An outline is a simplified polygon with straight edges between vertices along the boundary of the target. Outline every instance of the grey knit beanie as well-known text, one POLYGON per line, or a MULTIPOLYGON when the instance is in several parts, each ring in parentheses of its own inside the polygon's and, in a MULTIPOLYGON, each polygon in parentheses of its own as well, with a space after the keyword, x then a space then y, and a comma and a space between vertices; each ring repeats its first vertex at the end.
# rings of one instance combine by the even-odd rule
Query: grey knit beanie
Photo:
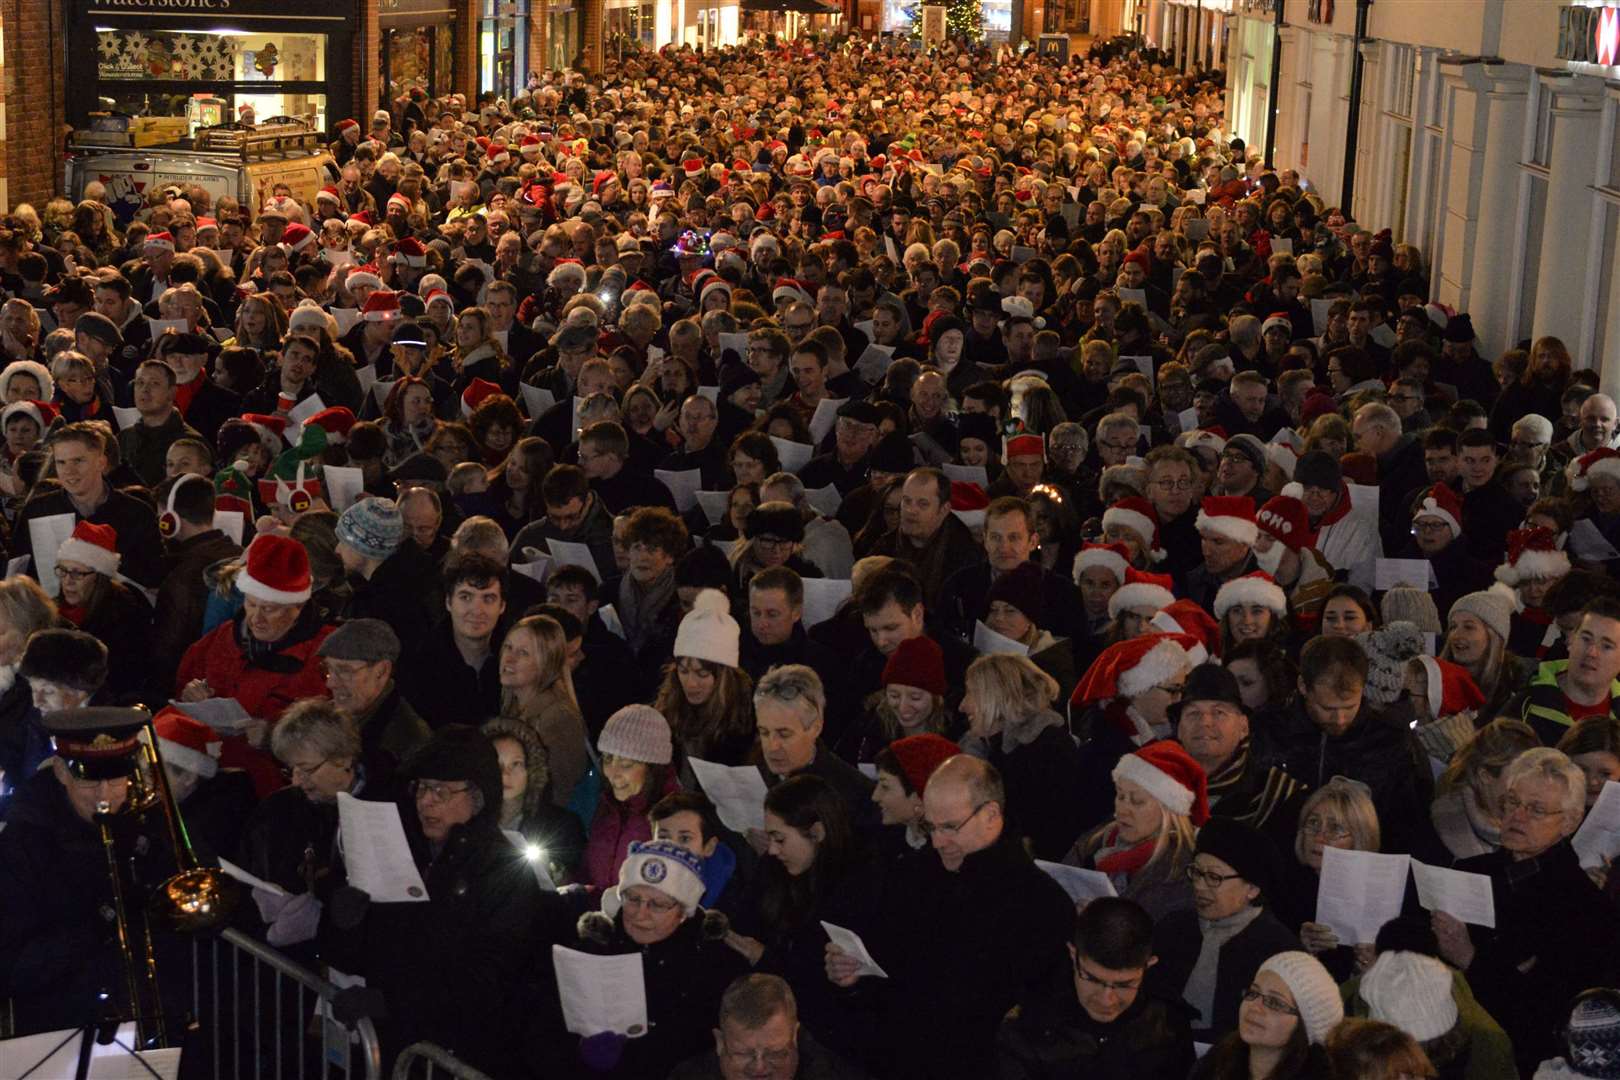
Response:
POLYGON ((395 501, 388 498, 363 498, 346 509, 339 519, 336 528, 336 538, 367 558, 387 559, 398 549, 404 538, 404 526, 402 517, 395 501))
POLYGON ((1397 701, 1404 690, 1406 661, 1424 654, 1425 643, 1422 633, 1415 624, 1403 621, 1388 624, 1375 630, 1363 632, 1355 636, 1369 659, 1369 669, 1364 694, 1374 705, 1385 706, 1397 701))
POLYGON ((1386 624, 1403 621, 1412 623, 1423 633, 1442 634, 1443 630, 1434 598, 1426 591, 1406 586, 1398 586, 1386 592, 1380 606, 1382 621, 1386 624))
POLYGON ((1321 1044, 1327 1036, 1344 1018, 1343 1004, 1337 983, 1317 959, 1302 951, 1289 951, 1276 954, 1265 961, 1259 969, 1259 973, 1271 972, 1286 984, 1293 998, 1308 1040, 1312 1044, 1321 1044))
POLYGON ((1519 606, 1516 593, 1509 587, 1499 583, 1486 590, 1467 594, 1455 601, 1447 615, 1448 621, 1459 613, 1468 613, 1482 621, 1498 635, 1505 645, 1510 635, 1512 616, 1519 606))

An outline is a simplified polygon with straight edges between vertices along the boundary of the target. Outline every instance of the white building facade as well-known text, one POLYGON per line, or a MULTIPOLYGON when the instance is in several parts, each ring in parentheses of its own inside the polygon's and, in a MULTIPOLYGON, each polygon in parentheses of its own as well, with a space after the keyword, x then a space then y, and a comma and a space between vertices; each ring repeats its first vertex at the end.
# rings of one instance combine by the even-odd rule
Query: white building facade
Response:
MULTIPOLYGON (((1433 298, 1471 314, 1485 355, 1492 357, 1521 340, 1553 334, 1568 344, 1578 366, 1601 368, 1606 392, 1620 390, 1620 183, 1616 134, 1620 119, 1620 0, 1379 0, 1367 8, 1350 212, 1368 228, 1392 228, 1394 241, 1414 244, 1426 255, 1433 298)), ((1344 201, 1351 118, 1350 90, 1356 49, 1357 0, 1284 0, 1275 136, 1275 166, 1299 171, 1331 206, 1344 201)), ((1276 16, 1239 5, 1225 50, 1231 93, 1227 126, 1258 153, 1265 141, 1265 101, 1256 102, 1256 88, 1268 90, 1272 73, 1257 64, 1269 42, 1257 25, 1276 16)))

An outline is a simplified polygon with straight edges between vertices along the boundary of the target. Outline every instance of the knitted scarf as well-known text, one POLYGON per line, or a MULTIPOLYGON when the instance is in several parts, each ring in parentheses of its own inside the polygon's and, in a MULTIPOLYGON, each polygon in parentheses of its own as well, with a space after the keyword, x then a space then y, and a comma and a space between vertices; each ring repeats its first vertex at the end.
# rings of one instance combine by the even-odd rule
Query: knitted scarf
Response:
POLYGON ((626 641, 633 652, 639 652, 648 639, 659 616, 668 604, 675 601, 675 577, 672 569, 663 575, 649 587, 642 587, 627 573, 622 577, 619 588, 617 610, 626 635, 626 641))
POLYGON ((1107 833, 1102 845, 1093 856, 1094 865, 1098 870, 1110 875, 1123 874, 1128 877, 1140 871, 1152 857, 1158 836, 1151 837, 1134 845, 1126 846, 1119 839, 1119 832, 1117 824, 1107 833))

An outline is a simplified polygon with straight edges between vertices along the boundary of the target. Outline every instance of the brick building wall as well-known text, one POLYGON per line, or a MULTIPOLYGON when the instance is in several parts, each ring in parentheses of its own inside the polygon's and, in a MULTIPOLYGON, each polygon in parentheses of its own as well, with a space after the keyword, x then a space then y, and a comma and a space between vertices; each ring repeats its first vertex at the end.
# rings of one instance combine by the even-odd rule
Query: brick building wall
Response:
POLYGON ((27 201, 40 208, 61 187, 61 161, 60 144, 65 115, 63 75, 65 52, 65 29, 60 0, 0 0, 0 22, 4 38, 4 83, 5 129, 3 171, 6 181, 6 206, 27 201))

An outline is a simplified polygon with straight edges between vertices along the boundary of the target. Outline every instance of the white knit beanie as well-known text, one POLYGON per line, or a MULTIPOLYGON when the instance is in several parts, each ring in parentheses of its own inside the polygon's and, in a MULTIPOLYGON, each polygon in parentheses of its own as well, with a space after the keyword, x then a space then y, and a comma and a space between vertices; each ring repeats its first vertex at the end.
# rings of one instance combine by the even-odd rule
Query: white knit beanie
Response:
POLYGON ((1392 1024, 1419 1042, 1428 1042, 1447 1034, 1457 1023, 1459 1014, 1454 997, 1454 983, 1451 971, 1443 962, 1424 954, 1406 951, 1391 951, 1381 954, 1361 979, 1358 992, 1368 1006, 1370 1018, 1392 1024))
POLYGON ((1258 973, 1271 972, 1284 982, 1293 997, 1309 1043, 1320 1045, 1344 1017, 1344 1009, 1337 984, 1331 975, 1317 959, 1304 951, 1288 951, 1273 955, 1262 964, 1258 973))
POLYGON ((692 609, 682 620, 679 626, 673 651, 674 658, 690 657, 733 669, 739 666, 740 627, 730 613, 730 604, 725 594, 715 589, 705 589, 697 595, 692 609))

